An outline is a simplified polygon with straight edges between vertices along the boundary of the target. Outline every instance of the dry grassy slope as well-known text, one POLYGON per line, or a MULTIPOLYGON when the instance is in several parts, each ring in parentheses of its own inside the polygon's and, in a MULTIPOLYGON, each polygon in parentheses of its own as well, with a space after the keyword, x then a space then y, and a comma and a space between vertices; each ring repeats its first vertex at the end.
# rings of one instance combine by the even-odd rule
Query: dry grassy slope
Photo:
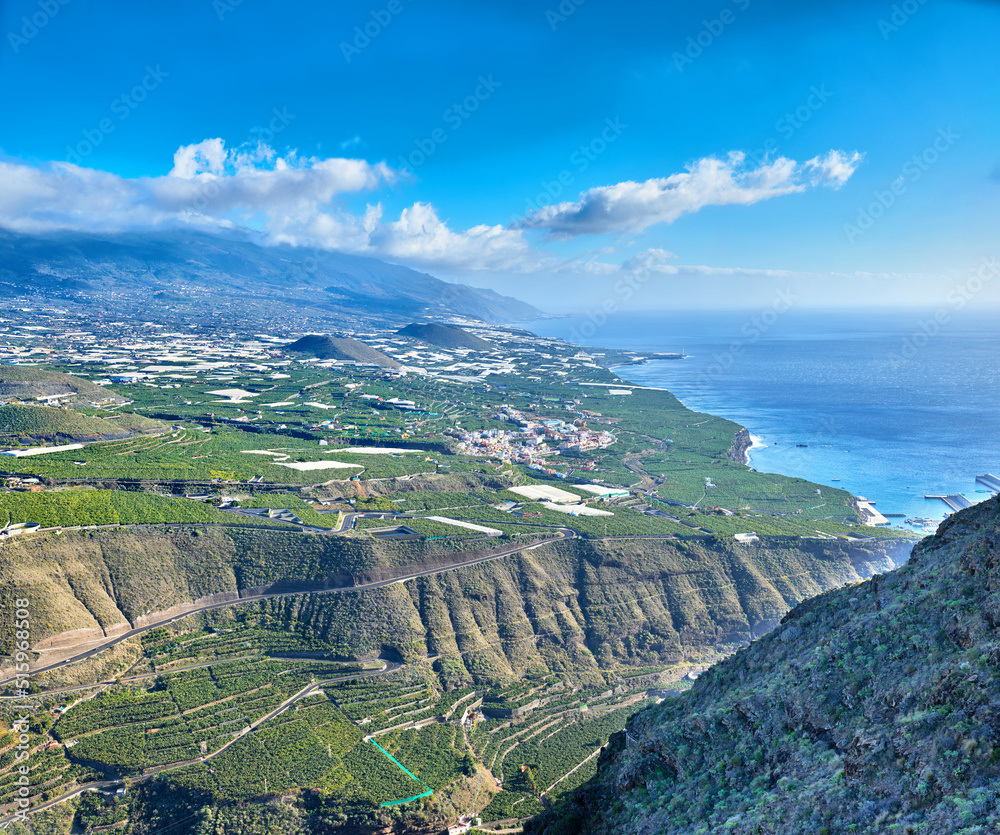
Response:
MULTIPOLYGON (((235 548, 221 530, 210 530, 195 538, 187 530, 170 533, 140 529, 126 529, 119 531, 73 532, 60 536, 28 537, 0 545, 0 595, 27 597, 31 602, 33 642, 43 648, 54 643, 66 643, 84 636, 80 630, 87 630, 90 637, 139 620, 142 616, 215 593, 238 591, 233 569, 235 548)), ((0 626, 0 642, 10 638, 0 626)))
POLYGON ((448 684, 518 677, 531 668, 565 671, 582 681, 596 682, 602 672, 623 664, 683 664, 713 661, 773 627, 796 602, 824 590, 870 576, 873 570, 887 570, 906 557, 895 542, 853 546, 846 543, 778 542, 767 548, 745 548, 710 542, 679 544, 661 540, 633 540, 602 543, 580 541, 561 543, 518 556, 440 574, 375 592, 275 601, 259 605, 283 622, 302 622, 347 653, 395 649, 409 657, 434 657, 448 684))
MULTIPOLYGON (((375 591, 289 598, 257 604, 288 624, 302 621, 348 656, 393 649, 408 657, 433 656, 450 683, 517 677, 532 667, 568 671, 582 680, 595 680, 602 671, 620 665, 704 663, 732 650, 775 625, 792 605, 810 595, 891 567, 897 543, 874 543, 864 547, 836 542, 775 540, 766 547, 743 547, 710 540, 684 543, 644 539, 606 542, 573 541, 375 591)), ((319 537, 287 532, 212 528, 126 528, 15 540, 0 547, 0 595, 27 595, 31 600, 35 644, 79 640, 81 630, 112 632, 196 600, 276 583, 292 588, 296 581, 340 585, 351 576, 380 576, 413 563, 433 564, 456 557, 420 543, 382 543, 350 537, 319 537)))
POLYGON ((994 499, 949 518, 934 537, 919 544, 906 566, 861 585, 824 594, 797 607, 776 631, 707 672, 688 694, 638 714, 602 756, 597 779, 532 826, 532 831, 555 835, 590 833, 689 835, 711 832, 833 835, 847 832, 910 835, 983 835, 1000 831, 1000 563, 1000 500, 994 499))
MULTIPOLYGON (((302 584, 338 586, 351 583, 351 577, 391 572, 409 564, 456 559, 449 546, 418 543, 391 543, 353 537, 325 537, 275 530, 184 526, 109 529, 25 537, 0 544, 0 606, 19 596, 31 599, 33 642, 41 647, 78 641, 86 629, 89 637, 119 629, 124 625, 148 622, 151 616, 214 595, 232 595, 242 590, 273 586, 288 590, 302 584)), ((0 653, 10 645, 10 624, 0 619, 0 653)))
POLYGON ((29 401, 39 397, 66 394, 72 392, 75 396, 64 401, 82 403, 91 401, 100 402, 124 403, 125 399, 110 389, 96 385, 81 377, 37 367, 0 366, 0 400, 22 400, 29 401))

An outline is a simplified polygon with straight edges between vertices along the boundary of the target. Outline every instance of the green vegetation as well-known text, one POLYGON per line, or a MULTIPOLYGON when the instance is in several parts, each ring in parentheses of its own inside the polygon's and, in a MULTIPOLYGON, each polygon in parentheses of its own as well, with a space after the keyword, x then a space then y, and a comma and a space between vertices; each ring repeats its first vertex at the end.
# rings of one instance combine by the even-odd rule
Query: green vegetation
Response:
MULTIPOLYGON (((526 818, 582 784, 597 771, 596 751, 647 703, 646 688, 684 688, 678 679, 715 662, 777 626, 792 606, 825 590, 891 569, 908 555, 904 534, 859 527, 847 493, 796 479, 752 472, 740 463, 738 425, 688 411, 669 393, 636 389, 627 399, 587 383, 621 383, 569 345, 496 332, 478 358, 391 341, 339 345, 369 357, 424 353, 425 374, 402 374, 385 367, 323 366, 235 336, 210 371, 185 359, 133 357, 150 376, 122 386, 133 412, 120 413, 123 399, 95 385, 69 409, 30 405, 0 407, 12 442, 49 432, 49 437, 97 440, 80 450, 7 460, 10 492, 0 493, 0 521, 33 521, 65 533, 19 536, 0 544, 0 608, 30 600, 32 645, 59 636, 70 641, 94 640, 207 599, 224 606, 163 624, 89 659, 37 677, 32 684, 43 706, 32 731, 31 803, 36 805, 85 781, 121 774, 133 779, 126 798, 86 796, 37 821, 83 832, 113 828, 140 835, 189 819, 218 835, 274 832, 432 830, 473 808, 487 818, 526 818), (456 452, 466 430, 515 430, 514 415, 613 432, 616 442, 598 450, 560 449, 556 431, 543 466, 456 452), (557 512, 508 489, 528 484, 553 484, 614 515, 580 516, 557 512), (287 510, 316 531, 299 530, 279 521, 221 510, 224 496, 243 509, 287 510), (451 379, 456 361, 510 364, 471 382, 451 379), (592 481, 629 487, 629 495, 603 504, 578 486, 592 481), (371 528, 407 525, 421 536, 408 542, 372 537, 371 528), (545 538, 555 542, 460 569, 455 566, 545 538), (342 511, 387 513, 335 534, 342 511), (499 539, 425 517, 432 515, 498 528, 499 539), (482 696, 482 708, 464 728, 461 715, 482 696), (297 469, 288 464, 331 462, 348 467, 297 469), (737 545, 731 535, 750 531, 762 541, 737 545), (21 492, 32 474, 42 482, 42 492, 21 492), (234 362, 231 342, 254 361, 234 362), (283 594, 246 603, 239 595, 283 594)), ((0 735, 0 805, 14 798, 12 737, 0 735)), ((46 371, 25 383, 34 390, 68 383, 46 371)), ((88 359, 72 367, 82 375, 104 377, 106 364, 88 359)), ((0 619, 0 653, 14 650, 15 629, 0 619)), ((902 722, 920 728, 935 707, 925 707, 902 722)))
POLYGON ((239 506, 249 508, 287 509, 308 525, 325 528, 336 527, 338 520, 337 514, 319 514, 314 507, 295 494, 283 491, 256 494, 240 500, 239 506))
POLYGON ((135 415, 116 417, 99 417, 87 415, 61 408, 46 406, 13 404, 0 407, 0 441, 10 444, 44 441, 52 443, 68 443, 112 440, 128 438, 135 434, 161 432, 167 429, 166 425, 135 415))
POLYGON ((8 402, 14 400, 29 401, 44 397, 59 396, 59 400, 77 405, 89 402, 105 404, 119 404, 125 402, 123 398, 111 389, 96 385, 79 375, 63 373, 55 370, 39 367, 20 367, 5 365, 0 367, 0 401, 8 402))
MULTIPOLYGON (((314 657, 328 655, 333 647, 311 635, 286 628, 267 628, 247 616, 245 609, 233 615, 224 609, 206 618, 216 623, 203 630, 174 632, 162 627, 147 632, 141 637, 143 651, 151 671, 161 671, 177 666, 231 658, 235 656, 309 654, 314 657)), ((341 669, 344 674, 362 670, 358 665, 346 665, 341 669)))
POLYGON ((16 460, 16 470, 21 473, 43 475, 62 480, 139 480, 164 482, 185 481, 203 482, 243 481, 262 476, 267 483, 290 484, 313 484, 333 478, 345 478, 363 472, 370 478, 383 478, 425 471, 427 466, 417 455, 350 455, 337 452, 334 456, 301 440, 281 435, 258 435, 231 429, 218 429, 208 432, 197 429, 186 429, 158 437, 90 445, 82 449, 16 460), (282 465, 307 461, 335 461, 353 465, 347 468, 302 471, 282 465), (258 449, 274 455, 257 454, 258 449))
POLYGON ((596 779, 530 830, 545 833, 730 832, 985 833, 1000 827, 996 791, 1000 745, 992 725, 1000 688, 996 629, 1000 503, 994 499, 949 518, 934 538, 923 541, 905 566, 860 585, 820 595, 794 608, 776 631, 707 671, 688 693, 639 714, 628 726, 629 738, 616 736, 596 779))
POLYGON ((312 681, 344 674, 342 667, 304 659, 293 661, 236 660, 161 675, 150 690, 137 690, 130 687, 110 690, 67 711, 55 726, 54 733, 62 742, 76 741, 69 753, 70 759, 116 775, 133 774, 145 769, 196 758, 200 752, 214 751, 231 741, 240 730, 252 724, 312 681))
POLYGON ((273 522, 229 514, 209 505, 181 498, 125 491, 91 490, 60 490, 51 492, 28 493, 9 492, 0 494, 0 527, 6 522, 37 522, 44 528, 101 525, 130 525, 200 523, 210 523, 226 525, 273 525, 273 522))
POLYGON ((433 724, 418 730, 405 730, 379 736, 377 742, 398 760, 416 777, 425 784, 432 787, 445 787, 464 776, 463 751, 461 745, 461 731, 455 723, 433 724))
MULTIPOLYGON (((525 730, 503 735, 493 768, 503 777, 503 789, 483 812, 484 820, 498 820, 513 817, 527 817, 542 810, 540 795, 544 792, 551 797, 558 797, 566 788, 561 780, 596 753, 608 740, 611 734, 623 730, 627 720, 640 705, 607 711, 593 718, 579 711, 553 712, 527 723, 525 730)), ((503 734, 503 728, 493 732, 503 734)))

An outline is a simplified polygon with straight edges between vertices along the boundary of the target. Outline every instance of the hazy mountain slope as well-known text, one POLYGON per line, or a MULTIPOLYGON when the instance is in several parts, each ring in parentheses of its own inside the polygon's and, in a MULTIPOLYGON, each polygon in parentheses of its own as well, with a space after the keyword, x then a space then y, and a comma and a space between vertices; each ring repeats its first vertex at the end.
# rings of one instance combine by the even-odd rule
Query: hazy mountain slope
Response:
POLYGON ((1000 499, 996 498, 949 518, 934 537, 919 544, 906 566, 859 586, 831 592, 798 606, 777 630, 703 675, 690 693, 638 714, 602 755, 597 777, 568 802, 532 825, 532 831, 551 833, 828 833, 907 833, 965 835, 1000 832, 1000 499))
POLYGON ((286 346, 286 350, 310 355, 318 358, 374 364, 384 367, 399 367, 400 363, 383 353, 355 339, 309 334, 286 346))
POLYGON ((7 295, 39 295, 90 304, 115 300, 115 310, 146 310, 151 317, 162 307, 186 313, 201 312, 272 320, 278 315, 336 319, 341 322, 398 321, 425 315, 474 317, 490 322, 510 322, 535 318, 539 312, 525 303, 488 291, 444 282, 415 270, 370 258, 286 247, 264 247, 235 232, 228 237, 188 231, 94 235, 63 232, 34 237, 0 230, 0 293, 7 295))

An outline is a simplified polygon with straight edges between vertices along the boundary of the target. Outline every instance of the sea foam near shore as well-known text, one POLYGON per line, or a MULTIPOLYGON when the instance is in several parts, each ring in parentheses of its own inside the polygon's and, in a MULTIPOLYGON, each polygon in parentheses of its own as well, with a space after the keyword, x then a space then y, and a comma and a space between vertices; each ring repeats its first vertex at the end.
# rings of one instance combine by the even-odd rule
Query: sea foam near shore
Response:
POLYGON ((752 454, 755 449, 767 448, 768 444, 764 442, 761 437, 750 433, 752 444, 747 450, 745 456, 747 465, 752 467, 752 454))

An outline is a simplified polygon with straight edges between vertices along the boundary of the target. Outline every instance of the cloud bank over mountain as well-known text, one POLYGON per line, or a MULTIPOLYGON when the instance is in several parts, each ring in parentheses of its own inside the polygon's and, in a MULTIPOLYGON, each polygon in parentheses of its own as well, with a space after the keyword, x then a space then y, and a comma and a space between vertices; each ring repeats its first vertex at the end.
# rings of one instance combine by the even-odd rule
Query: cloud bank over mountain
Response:
POLYGON ((626 267, 585 256, 556 257, 544 250, 544 240, 533 241, 534 231, 553 241, 583 236, 635 234, 658 224, 670 224, 707 206, 744 206, 822 186, 839 188, 851 177, 863 158, 859 152, 831 151, 803 162, 781 157, 750 168, 743 152, 695 160, 686 171, 640 182, 625 181, 586 190, 576 200, 545 206, 507 225, 482 223, 456 230, 431 203, 415 202, 390 220, 378 198, 367 203, 363 211, 349 209, 348 198, 376 194, 405 184, 408 175, 380 162, 338 157, 301 156, 294 151, 281 155, 262 141, 228 149, 222 139, 212 138, 176 149, 171 170, 163 176, 129 178, 63 161, 36 165, 13 159, 0 160, 0 226, 27 234, 59 230, 110 232, 173 228, 218 229, 245 226, 258 231, 264 243, 316 247, 382 258, 419 267, 450 272, 486 271, 519 273, 573 271, 601 273, 636 269, 636 258, 646 258, 646 268, 665 273, 662 249, 634 256, 626 267))

